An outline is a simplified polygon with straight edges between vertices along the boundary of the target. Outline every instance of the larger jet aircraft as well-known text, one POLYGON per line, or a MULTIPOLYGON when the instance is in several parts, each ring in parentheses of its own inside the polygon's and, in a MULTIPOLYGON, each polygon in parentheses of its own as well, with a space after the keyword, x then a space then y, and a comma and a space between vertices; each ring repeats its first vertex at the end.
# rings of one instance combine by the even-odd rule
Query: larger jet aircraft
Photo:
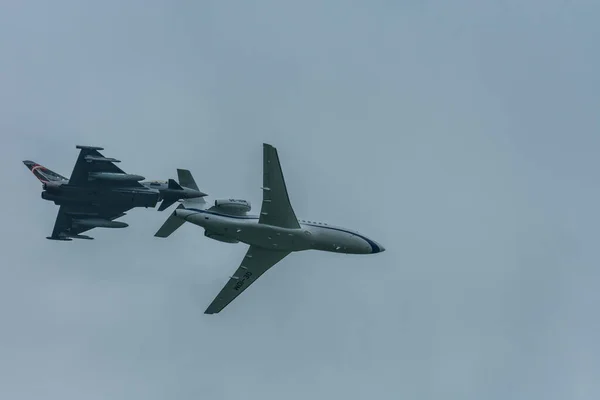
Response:
POLYGON ((125 215, 126 211, 138 207, 155 207, 158 202, 162 200, 159 211, 163 210, 179 199, 199 198, 206 195, 198 190, 189 170, 178 169, 179 183, 173 180, 141 182, 145 179, 143 176, 126 173, 114 164, 120 160, 104 157, 99 151, 104 149, 100 147, 79 145, 75 147, 81 150, 69 179, 35 162, 28 160, 22 161, 42 184, 43 190, 41 197, 60 206, 52 234, 46 239, 66 241, 74 239, 94 239, 81 233, 97 227, 112 228, 123 228, 129 226, 124 222, 114 220, 125 215))
POLYGON ((307 250, 315 250, 351 254, 376 254, 385 250, 381 244, 355 231, 323 223, 298 219, 290 203, 277 151, 275 147, 263 143, 263 197, 260 215, 248 215, 251 208, 249 201, 234 199, 218 199, 210 204, 203 198, 182 201, 157 232, 154 236, 166 238, 187 221, 204 228, 206 237, 223 242, 234 243, 242 242, 250 245, 241 264, 206 310, 205 314, 215 314, 222 310, 270 268, 292 252, 307 250))

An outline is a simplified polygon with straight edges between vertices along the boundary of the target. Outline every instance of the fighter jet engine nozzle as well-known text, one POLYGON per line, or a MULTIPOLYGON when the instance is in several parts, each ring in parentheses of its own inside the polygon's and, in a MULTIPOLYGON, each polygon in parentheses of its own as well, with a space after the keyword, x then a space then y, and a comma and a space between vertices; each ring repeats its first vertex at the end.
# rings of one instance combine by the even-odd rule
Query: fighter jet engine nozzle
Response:
POLYGON ((54 193, 47 191, 43 191, 41 194, 42 199, 55 202, 57 204, 69 203, 70 202, 75 202, 75 201, 66 197, 58 195, 54 193))
POLYGON ((77 225, 82 227, 95 228, 101 228, 99 227, 108 228, 123 228, 128 227, 128 224, 120 221, 113 221, 105 219, 97 218, 87 218, 83 219, 73 219, 73 225, 77 225))
POLYGON ((43 182, 42 185, 43 189, 50 192, 55 191, 61 186, 63 185, 63 182, 51 181, 47 181, 49 182, 43 182))

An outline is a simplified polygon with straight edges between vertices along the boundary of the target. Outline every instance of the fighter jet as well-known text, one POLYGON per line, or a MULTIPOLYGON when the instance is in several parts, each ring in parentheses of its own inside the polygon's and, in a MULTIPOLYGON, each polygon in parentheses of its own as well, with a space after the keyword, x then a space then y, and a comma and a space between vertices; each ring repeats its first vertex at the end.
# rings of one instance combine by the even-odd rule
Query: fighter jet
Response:
POLYGON ((386 251, 382 245, 355 231, 319 222, 298 219, 290 203, 277 151, 274 147, 263 143, 263 196, 260 215, 248 215, 251 208, 249 201, 236 199, 216 199, 213 206, 203 198, 183 201, 155 234, 156 237, 166 238, 187 221, 204 228, 206 237, 226 243, 244 242, 250 246, 239 267, 205 311, 206 314, 215 314, 221 311, 264 273, 293 251, 315 250, 351 254, 374 254, 386 251))
POLYGON ((69 179, 35 162, 28 160, 22 161, 43 185, 42 199, 51 201, 60 206, 52 234, 46 239, 68 241, 75 239, 94 239, 81 234, 94 228, 127 228, 127 223, 115 220, 125 215, 126 211, 138 207, 154 207, 161 200, 160 212, 178 200, 183 199, 198 198, 207 195, 198 190, 189 170, 178 169, 180 184, 173 180, 142 182, 145 178, 139 175, 126 173, 115 165, 119 160, 105 157, 100 153, 101 147, 76 145, 76 148, 81 150, 69 179))

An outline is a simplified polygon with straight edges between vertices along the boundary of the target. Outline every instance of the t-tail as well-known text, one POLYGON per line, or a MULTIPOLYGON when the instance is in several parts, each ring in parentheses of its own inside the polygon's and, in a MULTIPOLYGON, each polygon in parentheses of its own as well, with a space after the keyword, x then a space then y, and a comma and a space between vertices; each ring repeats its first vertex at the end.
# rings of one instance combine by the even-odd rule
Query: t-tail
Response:
MULTIPOLYGON (((198 208, 202 209, 207 208, 208 204, 203 197, 208 195, 204 193, 200 192, 196 183, 189 170, 181 169, 177 169, 178 175, 179 185, 185 189, 189 189, 201 195, 181 199, 179 205, 171 214, 160 228, 154 235, 156 237, 166 238, 183 225, 186 221, 181 215, 178 211, 188 208, 198 208)), ((160 207, 164 209, 163 205, 168 200, 164 200, 160 207)), ((173 180, 173 183, 169 182, 169 186, 175 183, 173 180)), ((167 207, 174 202, 174 201, 167 205, 167 207)))
POLYGON ((190 171, 185 169, 177 169, 179 183, 172 179, 169 179, 167 188, 162 190, 161 192, 163 200, 157 211, 163 211, 177 201, 182 201, 186 204, 204 204, 205 200, 202 198, 207 195, 200 191, 190 171))
POLYGON ((23 162, 40 182, 45 185, 51 182, 56 182, 65 183, 69 182, 67 178, 49 169, 33 161, 25 160, 23 162))

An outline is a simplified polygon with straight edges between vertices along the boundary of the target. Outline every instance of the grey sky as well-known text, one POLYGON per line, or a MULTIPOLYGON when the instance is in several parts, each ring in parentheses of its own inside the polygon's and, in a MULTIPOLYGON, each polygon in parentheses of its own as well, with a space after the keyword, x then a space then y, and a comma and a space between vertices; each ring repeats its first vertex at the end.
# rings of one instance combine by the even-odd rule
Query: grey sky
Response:
POLYGON ((0 197, 3 212, 0 293, 0 396, 9 399, 311 399, 596 399, 600 397, 600 324, 597 314, 600 254, 597 244, 599 224, 600 71, 600 3, 593 1, 301 1, 119 1, 85 2, 73 1, 8 1, 0 7, 0 167, 13 195, 0 197), (47 242, 58 208, 40 198, 40 185, 20 162, 31 158, 64 175, 70 174, 78 144, 100 145, 128 171, 160 180, 175 176, 175 167, 191 169, 201 189, 213 196, 246 198, 259 208, 263 140, 278 147, 293 206, 299 216, 354 228, 381 242, 388 251, 374 257, 309 252, 292 255, 263 277, 219 315, 201 314, 238 265, 247 247, 206 240, 200 228, 186 225, 166 241, 152 237, 169 213, 137 209, 123 219, 131 225, 125 230, 93 230, 95 241, 47 242))

